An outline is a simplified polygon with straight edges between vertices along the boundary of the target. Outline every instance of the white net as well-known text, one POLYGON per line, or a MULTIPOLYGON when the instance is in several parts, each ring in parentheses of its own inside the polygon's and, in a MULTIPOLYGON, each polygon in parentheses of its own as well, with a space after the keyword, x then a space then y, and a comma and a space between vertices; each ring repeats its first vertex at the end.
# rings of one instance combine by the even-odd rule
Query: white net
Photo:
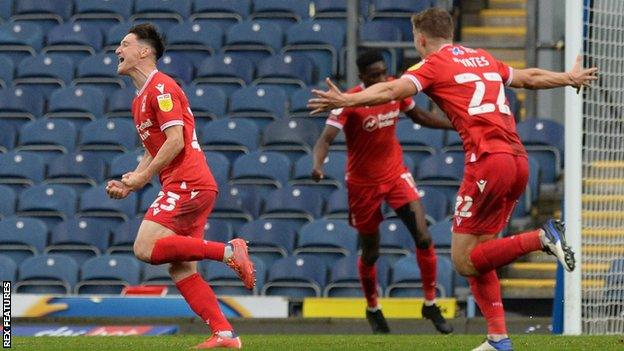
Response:
POLYGON ((594 334, 624 334, 624 44, 624 0, 584 0, 584 48, 585 66, 598 66, 600 80, 590 89, 585 90, 583 108, 583 148, 582 245, 582 323, 583 333, 594 334))

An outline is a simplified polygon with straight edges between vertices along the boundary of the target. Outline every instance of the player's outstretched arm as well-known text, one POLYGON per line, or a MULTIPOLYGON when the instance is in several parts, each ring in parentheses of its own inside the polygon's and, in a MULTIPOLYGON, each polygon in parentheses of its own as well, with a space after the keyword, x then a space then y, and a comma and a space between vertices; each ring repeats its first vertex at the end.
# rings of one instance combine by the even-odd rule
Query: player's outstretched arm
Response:
POLYGON ((313 89, 312 92, 316 97, 309 100, 307 106, 313 110, 312 114, 328 111, 336 108, 356 106, 373 106, 389 102, 389 101, 402 99, 417 93, 416 88, 413 83, 405 79, 397 79, 389 82, 377 83, 360 92, 351 94, 346 94, 340 91, 329 78, 326 78, 326 82, 329 87, 327 91, 313 89))
POLYGON ((152 177, 157 174, 175 158, 182 150, 184 146, 183 126, 179 125, 175 125, 165 129, 166 140, 163 144, 154 158, 149 163, 145 169, 138 172, 130 172, 123 175, 122 182, 133 191, 140 189, 147 184, 152 177))
POLYGON ((582 56, 579 55, 572 69, 567 72, 556 72, 535 68, 522 69, 514 70, 511 85, 512 87, 530 89, 547 89, 559 87, 571 86, 579 89, 582 87, 589 87, 591 82, 598 79, 597 74, 598 68, 594 67, 586 69, 582 67, 582 56))
POLYGON ((450 121, 446 116, 440 117, 438 115, 428 111, 423 110, 416 106, 414 108, 404 113, 414 122, 426 127, 437 129, 454 129, 454 128, 450 121))
POLYGON ((322 133, 316 143, 313 149, 313 164, 311 177, 318 182, 324 178, 323 167, 324 161, 328 154, 330 145, 333 141, 340 131, 340 129, 329 125, 326 125, 322 133))

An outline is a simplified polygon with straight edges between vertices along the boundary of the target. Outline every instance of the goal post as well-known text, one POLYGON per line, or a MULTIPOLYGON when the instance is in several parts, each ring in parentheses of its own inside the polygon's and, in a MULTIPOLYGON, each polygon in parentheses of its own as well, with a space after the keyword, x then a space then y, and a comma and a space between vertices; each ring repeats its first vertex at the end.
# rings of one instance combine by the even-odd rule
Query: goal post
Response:
POLYGON ((568 241, 576 253, 578 267, 574 272, 564 274, 564 333, 570 335, 583 334, 624 334, 624 45, 624 0, 567 0, 566 5, 566 50, 565 55, 566 69, 571 68, 579 52, 583 56, 584 66, 598 66, 600 79, 579 94, 573 89, 567 88, 565 95, 565 185, 564 214, 568 241))

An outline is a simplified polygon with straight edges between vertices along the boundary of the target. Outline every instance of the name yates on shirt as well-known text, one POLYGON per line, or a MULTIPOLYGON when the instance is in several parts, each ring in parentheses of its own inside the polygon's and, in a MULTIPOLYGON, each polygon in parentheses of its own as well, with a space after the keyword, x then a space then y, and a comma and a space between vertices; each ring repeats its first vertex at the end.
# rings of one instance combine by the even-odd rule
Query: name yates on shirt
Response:
POLYGON ((483 56, 479 57, 459 58, 457 58, 453 57, 453 62, 457 63, 461 63, 463 66, 468 67, 476 68, 477 67, 485 67, 490 66, 490 62, 483 56))
POLYGON ((154 125, 150 118, 138 125, 135 125, 142 142, 150 136, 150 134, 148 130, 144 130, 154 125))

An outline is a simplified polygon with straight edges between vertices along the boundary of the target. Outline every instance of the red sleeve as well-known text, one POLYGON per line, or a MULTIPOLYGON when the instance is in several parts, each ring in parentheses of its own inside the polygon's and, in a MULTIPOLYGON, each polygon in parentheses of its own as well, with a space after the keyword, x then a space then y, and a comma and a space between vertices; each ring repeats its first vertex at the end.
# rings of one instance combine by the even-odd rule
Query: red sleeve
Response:
POLYGON ((344 125, 346 124, 348 113, 349 110, 345 108, 340 108, 332 110, 331 111, 326 122, 327 125, 330 125, 339 129, 343 129, 344 125))
POLYGON ((495 60, 497 71, 501 77, 503 82, 504 82, 505 86, 509 86, 510 85, 512 80, 513 80, 513 68, 502 62, 497 60, 495 60))
POLYGON ((434 83, 436 77, 434 65, 430 59, 425 59, 420 62, 414 65, 407 70, 401 77, 401 79, 409 79, 416 87, 419 93, 420 92, 427 89, 430 85, 434 83))
POLYGON ((160 126, 161 131, 163 131, 167 128, 176 125, 184 125, 182 109, 182 104, 179 96, 179 92, 174 88, 161 83, 157 87, 162 87, 162 91, 159 89, 153 89, 148 97, 150 105, 160 126))
POLYGON ((413 99, 413 97, 407 97, 400 102, 400 110, 401 112, 405 112, 411 110, 415 107, 415 103, 413 99))

